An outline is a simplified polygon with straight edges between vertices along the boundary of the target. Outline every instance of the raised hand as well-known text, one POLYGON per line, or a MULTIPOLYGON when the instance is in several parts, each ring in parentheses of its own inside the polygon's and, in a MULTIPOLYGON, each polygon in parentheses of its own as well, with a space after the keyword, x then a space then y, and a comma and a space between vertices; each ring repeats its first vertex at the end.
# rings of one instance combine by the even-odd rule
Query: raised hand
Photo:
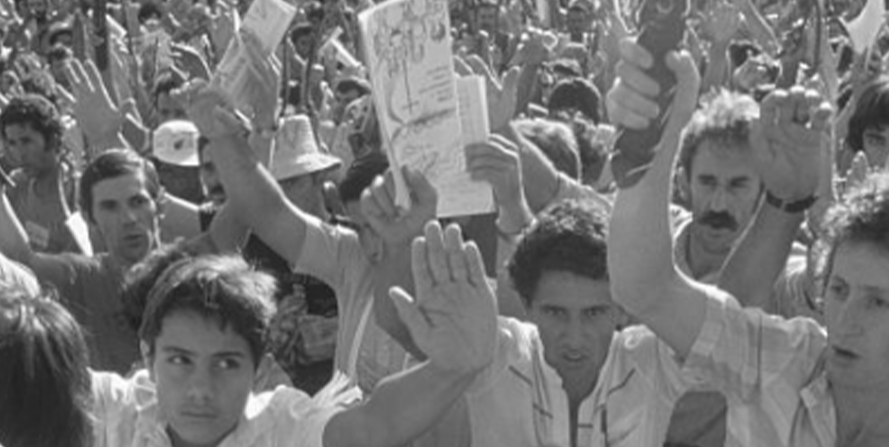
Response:
POLYGON ((521 206, 524 200, 521 168, 517 145, 503 136, 494 134, 486 142, 467 146, 465 150, 467 170, 473 180, 485 181, 491 184, 498 206, 521 206))
POLYGON ((709 8, 704 25, 707 37, 716 42, 726 42, 732 38, 737 32, 741 25, 742 21, 741 13, 737 7, 730 3, 722 1, 717 1, 709 8))
POLYGON ((85 64, 76 59, 71 59, 66 65, 65 70, 72 92, 76 100, 74 104, 74 111, 75 117, 85 136, 93 143, 113 137, 120 131, 123 120, 123 116, 117 106, 111 98, 107 89, 97 68, 90 59, 85 64))
POLYGON ((220 61, 229 44, 236 33, 237 13, 235 6, 231 5, 228 1, 222 0, 217 1, 217 13, 213 18, 209 29, 209 33, 215 52, 216 60, 220 61))
POLYGON ((760 117, 751 126, 750 142, 757 168, 767 190, 774 196, 787 202, 803 200, 815 194, 819 184, 823 163, 829 163, 826 151, 821 148, 822 137, 829 129, 829 122, 832 115, 832 107, 816 90, 808 90, 798 86, 788 90, 777 90, 768 95, 762 103, 760 109, 760 117))
POLYGON ((502 79, 498 79, 487 64, 478 55, 469 55, 465 61, 475 74, 480 75, 485 79, 489 121, 489 128, 494 131, 504 128, 515 115, 517 106, 517 90, 520 71, 520 67, 514 66, 508 70, 502 79))
POLYGON ((250 33, 242 33, 244 46, 251 62, 251 71, 255 82, 251 83, 251 96, 250 106, 254 114, 254 122, 264 127, 275 123, 279 91, 281 80, 281 69, 275 58, 264 54, 258 38, 250 33))
POLYGON ((450 371, 471 372, 479 371, 491 363, 495 352, 497 329, 497 311, 494 293, 485 276, 480 253, 474 242, 464 243, 458 225, 451 225, 443 232, 437 221, 431 221, 425 227, 425 237, 416 239, 412 246, 412 271, 414 278, 416 297, 412 298, 403 289, 396 287, 389 291, 400 317, 408 327, 417 346, 437 367, 450 371))
POLYGON ((363 192, 360 203, 362 213, 376 233, 389 245, 398 245, 405 244, 422 233, 425 223, 435 218, 437 203, 437 192, 429 181, 420 173, 405 166, 402 172, 411 197, 411 207, 407 210, 400 210, 396 205, 395 179, 392 173, 388 172, 383 176, 377 177, 373 183, 363 192))
POLYGON ((200 54, 193 48, 182 44, 170 43, 170 56, 175 61, 177 66, 185 71, 190 79, 196 78, 209 79, 211 74, 208 64, 200 54))

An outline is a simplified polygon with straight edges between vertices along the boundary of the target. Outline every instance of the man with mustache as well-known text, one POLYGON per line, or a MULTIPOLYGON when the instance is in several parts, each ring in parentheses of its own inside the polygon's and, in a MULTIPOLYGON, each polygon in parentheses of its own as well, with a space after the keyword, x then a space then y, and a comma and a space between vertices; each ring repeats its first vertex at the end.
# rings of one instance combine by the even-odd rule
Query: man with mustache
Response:
MULTIPOLYGON (((703 283, 716 284, 723 264, 734 245, 753 218, 764 194, 761 179, 755 164, 751 136, 751 124, 759 115, 759 106, 749 95, 724 91, 715 95, 698 110, 685 130, 675 181, 681 199, 691 212, 681 213, 674 221, 674 259, 677 266, 685 275, 703 283)), ((683 445, 722 446, 725 438, 725 401, 720 393, 689 393, 678 402, 671 421, 668 442, 683 445)), ((802 314, 815 317, 817 313, 805 306, 806 250, 801 244, 794 244, 783 273, 775 283, 771 299, 761 304, 766 312, 791 317, 802 314)))

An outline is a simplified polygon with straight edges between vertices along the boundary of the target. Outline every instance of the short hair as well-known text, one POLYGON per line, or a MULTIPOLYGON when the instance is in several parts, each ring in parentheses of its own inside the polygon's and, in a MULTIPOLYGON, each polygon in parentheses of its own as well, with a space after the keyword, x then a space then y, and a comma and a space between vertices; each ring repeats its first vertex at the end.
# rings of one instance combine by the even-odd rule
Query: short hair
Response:
POLYGON ((235 256, 201 256, 175 262, 165 270, 149 293, 145 312, 139 332, 140 340, 148 345, 150 355, 154 355, 156 341, 160 334, 165 318, 177 312, 193 312, 205 318, 217 320, 221 328, 230 328, 248 342, 254 364, 257 368, 266 350, 266 334, 275 306, 273 300, 276 290, 275 279, 270 275, 252 268, 242 258, 235 256))
POLYGON ((158 175, 152 163, 131 150, 127 149, 112 149, 97 156, 85 169, 80 180, 80 207, 90 222, 94 222, 93 203, 93 187, 101 181, 132 174, 142 175, 145 181, 147 190, 151 198, 156 200, 160 197, 162 190, 158 175))
POLYGON ((864 149, 864 132, 870 129, 882 129, 889 126, 889 78, 881 77, 869 83, 862 91, 848 124, 847 144, 855 153, 864 149))
POLYGON ((514 288, 527 307, 530 307, 541 277, 548 272, 567 272, 593 280, 608 281, 606 240, 608 216, 602 208, 586 203, 574 200, 564 200, 539 215, 536 222, 524 233, 507 265, 507 270, 514 288))
POLYGON ((739 67, 745 63, 750 57, 754 57, 759 55, 763 52, 760 46, 755 43, 748 40, 735 40, 730 43, 728 47, 729 60, 733 69, 739 67))
POLYGON ((601 96, 598 90, 591 82, 581 78, 575 78, 571 79, 564 79, 558 82, 554 88, 549 98, 548 108, 552 111, 563 109, 573 109, 579 111, 588 119, 594 123, 598 124, 601 120, 601 96))
POLYGON ((598 126, 581 120, 575 120, 571 123, 578 145, 579 156, 581 163, 581 175, 584 180, 591 178, 597 179, 601 177, 602 172, 606 165, 608 158, 610 148, 606 146, 607 142, 602 136, 606 131, 598 126))
POLYGON ((87 447, 92 445, 91 397, 91 378, 88 370, 89 358, 84 332, 71 314, 48 293, 27 284, 32 281, 17 279, 7 269, 0 271, 0 305, 0 379, 0 443, 8 447, 45 447, 58 446, 87 447))
POLYGON ((290 33, 290 40, 292 44, 296 45, 297 41, 303 37, 311 36, 313 31, 313 26, 309 23, 302 23, 295 26, 290 33))
POLYGON ((385 155, 379 152, 370 152, 354 161, 347 171, 343 179, 338 186, 338 193, 343 204, 354 202, 359 200, 364 190, 371 185, 373 181, 376 177, 385 173, 389 166, 388 160, 385 155))
POLYGON ((371 93, 371 89, 368 82, 358 77, 349 77, 343 79, 336 83, 335 90, 340 93, 346 93, 353 90, 358 92, 359 96, 363 96, 371 93))
POLYGON ((556 121, 544 119, 523 119, 515 121, 515 127, 518 132, 542 151, 553 164, 557 170, 576 180, 580 179, 581 173, 580 157, 576 139, 572 130, 568 125, 556 121))
POLYGON ((713 142, 728 150, 748 150, 751 123, 759 116, 759 106, 753 98, 746 94, 721 89, 710 97, 706 99, 702 105, 694 114, 690 122, 684 129, 680 151, 679 164, 685 171, 685 176, 690 176, 693 161, 701 144, 705 141, 713 142))
POLYGON ((185 81, 179 74, 172 70, 165 70, 157 74, 154 84, 154 87, 152 91, 152 96, 153 104, 157 105, 160 95, 165 94, 169 94, 185 85, 185 81))
POLYGON ((69 48, 65 46, 61 45, 55 45, 50 48, 47 54, 47 60, 51 62, 54 61, 64 61, 73 58, 73 51, 69 48))
POLYGON ((127 321, 134 332, 138 332, 141 326, 149 294, 163 273, 172 265, 180 260, 192 258, 198 254, 191 251, 187 241, 180 239, 173 243, 164 245, 152 251, 144 258, 128 270, 124 278, 122 294, 122 299, 124 311, 127 321))
POLYGON ((885 253, 889 253, 889 172, 876 172, 871 174, 862 182, 847 193, 843 200, 836 202, 829 210, 822 226, 824 236, 819 243, 819 252, 821 256, 818 270, 823 272, 832 270, 833 257, 840 245, 847 243, 872 245, 885 253))
POLYGON ((137 14, 137 19, 139 24, 143 24, 149 20, 153 18, 161 19, 163 17, 163 13, 161 7, 154 1, 143 2, 139 8, 137 14))
POLYGON ((30 127, 43 137, 48 148, 58 151, 61 147, 62 137, 64 130, 60 115, 57 109, 48 98, 37 94, 27 94, 10 99, 9 103, 0 114, 0 130, 4 139, 6 138, 6 129, 11 125, 25 125, 30 127))

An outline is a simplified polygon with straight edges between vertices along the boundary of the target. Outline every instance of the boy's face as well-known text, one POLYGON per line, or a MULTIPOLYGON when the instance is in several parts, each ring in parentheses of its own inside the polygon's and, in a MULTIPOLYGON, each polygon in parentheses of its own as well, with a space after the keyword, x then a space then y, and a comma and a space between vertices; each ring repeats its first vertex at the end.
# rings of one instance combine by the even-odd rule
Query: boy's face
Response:
POLYGON ((158 404, 162 419, 169 422, 168 432, 174 441, 182 441, 186 445, 216 445, 235 428, 243 413, 257 374, 248 342, 229 325, 221 326, 217 319, 208 318, 191 311, 175 311, 163 319, 161 330, 155 342, 153 355, 144 352, 151 376, 156 385, 158 404))

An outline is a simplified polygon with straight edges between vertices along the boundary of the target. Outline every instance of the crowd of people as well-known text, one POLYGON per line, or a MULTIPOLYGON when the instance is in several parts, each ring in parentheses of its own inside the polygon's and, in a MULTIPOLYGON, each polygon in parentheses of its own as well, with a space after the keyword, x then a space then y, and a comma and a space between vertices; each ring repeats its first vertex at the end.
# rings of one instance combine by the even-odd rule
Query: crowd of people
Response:
POLYGON ((357 18, 373 1, 341 0, 294 2, 296 18, 272 54, 238 24, 256 0, 0 0, 0 447, 240 446, 496 446, 835 447, 889 445, 889 75, 889 36, 882 17, 873 40, 857 17, 885 10, 882 0, 498 0, 449 0, 454 74, 484 78, 491 136, 463 149, 467 172, 492 188, 496 209, 490 214, 437 219, 438 191, 420 169, 395 165, 380 127, 357 18), (686 8, 684 40, 661 61, 635 39, 647 24, 640 8, 686 8), (236 46, 250 64, 242 105, 214 82, 227 50, 236 46), (624 131, 659 131, 655 148, 620 147, 624 131), (627 183, 611 160, 634 151, 636 181, 627 183), (652 74, 664 62, 676 84, 652 74), (399 206, 396 189, 407 189, 410 206, 399 206))

